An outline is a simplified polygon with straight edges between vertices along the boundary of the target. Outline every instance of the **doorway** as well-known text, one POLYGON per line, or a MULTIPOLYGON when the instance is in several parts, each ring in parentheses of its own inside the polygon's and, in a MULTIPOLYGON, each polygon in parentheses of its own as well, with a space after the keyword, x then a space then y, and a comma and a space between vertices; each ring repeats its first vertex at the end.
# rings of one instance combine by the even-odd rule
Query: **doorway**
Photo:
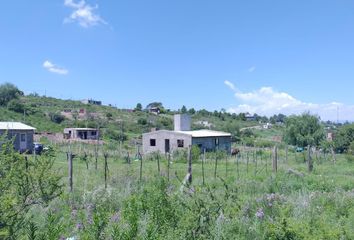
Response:
POLYGON ((27 138, 26 133, 21 133, 20 136, 20 151, 23 152, 27 150, 27 138))
POLYGON ((169 139, 165 139, 165 153, 169 153, 170 151, 170 140, 169 139))

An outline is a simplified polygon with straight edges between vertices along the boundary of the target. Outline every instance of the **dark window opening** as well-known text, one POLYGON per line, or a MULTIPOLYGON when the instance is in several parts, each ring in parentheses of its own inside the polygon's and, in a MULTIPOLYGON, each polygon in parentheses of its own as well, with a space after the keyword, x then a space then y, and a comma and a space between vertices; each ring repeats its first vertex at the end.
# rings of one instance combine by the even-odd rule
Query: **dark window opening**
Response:
POLYGON ((150 146, 156 146, 156 139, 150 139, 150 146))
POLYGON ((178 141, 177 139, 177 145, 179 148, 183 148, 184 146, 184 140, 179 139, 178 141))
POLYGON ((92 136, 96 136, 97 134, 97 132, 96 131, 92 131, 91 134, 92 136))

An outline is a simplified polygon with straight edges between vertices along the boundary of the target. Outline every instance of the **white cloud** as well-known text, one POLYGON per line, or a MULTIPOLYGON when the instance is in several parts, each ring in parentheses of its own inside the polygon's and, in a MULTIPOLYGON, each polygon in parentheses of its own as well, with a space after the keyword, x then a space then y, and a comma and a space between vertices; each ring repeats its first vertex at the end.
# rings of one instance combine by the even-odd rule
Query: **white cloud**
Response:
POLYGON ((256 70, 256 66, 251 66, 248 70, 248 72, 252 73, 253 72, 256 70))
POLYGON ((85 28, 101 24, 107 24, 99 15, 95 13, 95 10, 98 9, 98 5, 94 6, 94 7, 86 3, 85 0, 82 0, 76 3, 74 0, 64 0, 64 6, 66 6, 73 9, 73 11, 70 16, 64 19, 64 23, 77 22, 81 26, 85 28))
POLYGON ((228 86, 231 90, 236 91, 236 89, 234 85, 234 84, 227 80, 226 81, 225 79, 224 84, 228 86))
POLYGON ((43 67, 49 71, 55 73, 59 74, 64 75, 68 74, 68 70, 64 68, 58 66, 54 64, 47 60, 43 63, 43 67))
POLYGON ((306 102, 299 100, 287 93, 274 90, 272 87, 262 87, 257 90, 249 92, 242 92, 236 88, 234 84, 225 80, 224 84, 228 86, 234 93, 234 95, 240 104, 227 110, 230 112, 237 113, 244 112, 255 113, 268 116, 275 114, 282 113, 287 115, 296 114, 300 114, 306 111, 309 111, 314 114, 318 114, 323 120, 328 120, 337 121, 337 113, 339 113, 339 120, 354 120, 354 105, 347 105, 336 102, 321 104, 306 102))

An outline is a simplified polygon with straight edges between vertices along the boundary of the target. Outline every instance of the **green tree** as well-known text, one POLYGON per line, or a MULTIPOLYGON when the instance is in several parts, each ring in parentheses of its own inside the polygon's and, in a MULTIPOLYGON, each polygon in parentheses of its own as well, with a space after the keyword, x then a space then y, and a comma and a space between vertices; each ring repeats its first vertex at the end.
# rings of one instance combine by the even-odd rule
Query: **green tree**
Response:
POLYGON ((137 104, 134 110, 137 111, 142 111, 142 104, 141 103, 137 103, 137 104))
POLYGON ((183 114, 187 113, 187 110, 186 106, 183 105, 181 109, 181 113, 183 114))
POLYGON ((322 141, 325 137, 324 129, 320 122, 319 116, 312 115, 309 113, 305 113, 298 116, 291 116, 286 120, 285 124, 286 126, 284 134, 284 141, 291 145, 303 147, 309 146, 319 146, 322 141))
POLYGON ((196 111, 194 108, 190 108, 188 111, 189 114, 193 115, 197 112, 196 111))
POLYGON ((346 125, 340 128, 338 132, 335 136, 334 143, 335 147, 338 152, 347 152, 351 143, 354 141, 354 124, 349 124, 351 125, 346 125))
POLYGON ((16 86, 10 83, 5 83, 1 85, 0 86, 0 106, 5 106, 13 99, 17 99, 19 96, 23 96, 23 92, 19 90, 16 86))

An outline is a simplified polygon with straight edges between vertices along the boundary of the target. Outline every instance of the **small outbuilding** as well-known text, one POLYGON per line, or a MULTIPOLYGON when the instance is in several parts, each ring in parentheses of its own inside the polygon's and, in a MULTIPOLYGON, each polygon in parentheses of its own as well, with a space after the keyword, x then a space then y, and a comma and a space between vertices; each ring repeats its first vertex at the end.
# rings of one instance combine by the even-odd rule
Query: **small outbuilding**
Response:
POLYGON ((6 135, 7 140, 8 139, 13 139, 14 149, 22 153, 27 152, 31 153, 33 149, 33 140, 35 128, 27 125, 20 122, 0 122, 0 136, 6 135))
POLYGON ((223 150, 231 154, 231 134, 224 132, 208 130, 196 130, 192 131, 190 130, 191 122, 190 116, 186 115, 178 115, 180 114, 174 116, 174 124, 175 126, 174 131, 166 130, 153 131, 148 133, 143 134, 143 153, 146 154, 153 152, 169 153, 179 149, 187 148, 194 145, 198 146, 202 151, 206 150, 207 151, 223 150))
POLYGON ((81 140, 98 140, 99 138, 99 130, 94 128, 65 128, 64 131, 64 139, 81 140))

